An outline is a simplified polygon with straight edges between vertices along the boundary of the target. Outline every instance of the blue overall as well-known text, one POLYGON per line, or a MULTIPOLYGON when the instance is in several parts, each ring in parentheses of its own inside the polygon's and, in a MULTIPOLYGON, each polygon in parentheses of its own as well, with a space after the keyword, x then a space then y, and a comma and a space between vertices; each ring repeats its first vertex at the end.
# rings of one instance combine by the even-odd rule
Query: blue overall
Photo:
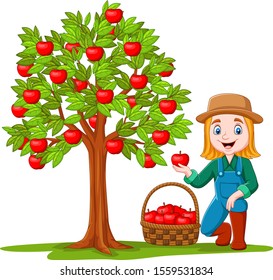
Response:
MULTIPOLYGON (((229 212, 226 208, 227 200, 233 193, 237 191, 238 186, 245 183, 242 177, 242 158, 238 156, 235 171, 225 171, 223 165, 223 159, 221 158, 218 159, 218 175, 215 181, 215 196, 209 206, 204 215, 201 225, 201 232, 207 236, 211 236, 216 229, 223 223, 227 216, 229 212)), ((237 200, 234 204, 234 208, 231 209, 232 212, 245 212, 247 209, 247 204, 246 200, 242 197, 237 200)))

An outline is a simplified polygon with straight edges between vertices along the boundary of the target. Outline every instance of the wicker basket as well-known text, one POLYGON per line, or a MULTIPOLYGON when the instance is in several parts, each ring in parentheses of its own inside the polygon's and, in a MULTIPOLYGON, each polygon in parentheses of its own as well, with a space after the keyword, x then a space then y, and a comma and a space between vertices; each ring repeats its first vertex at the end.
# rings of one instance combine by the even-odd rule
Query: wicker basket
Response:
POLYGON ((182 184, 174 182, 168 182, 159 185, 150 191, 145 200, 142 208, 141 219, 141 223, 143 231, 144 238, 146 242, 152 244, 157 245, 170 246, 191 245, 196 243, 198 239, 200 226, 199 221, 199 208, 197 200, 195 194, 186 186, 182 184), (176 186, 183 189, 188 192, 191 196, 193 200, 195 208, 196 214, 196 224, 180 225, 170 225, 150 223, 145 221, 144 218, 146 207, 151 195, 160 189, 168 186, 176 186))

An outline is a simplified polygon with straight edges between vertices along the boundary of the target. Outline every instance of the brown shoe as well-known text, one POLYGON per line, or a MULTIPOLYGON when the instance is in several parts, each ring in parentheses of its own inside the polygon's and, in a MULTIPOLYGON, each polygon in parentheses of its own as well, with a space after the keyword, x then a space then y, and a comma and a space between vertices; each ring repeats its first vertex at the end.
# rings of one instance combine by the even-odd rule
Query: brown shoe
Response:
POLYGON ((231 244, 231 248, 234 250, 242 250, 246 249, 247 246, 244 239, 245 238, 246 218, 246 212, 230 212, 230 218, 232 227, 233 235, 233 240, 231 244))
POLYGON ((218 238, 216 240, 216 245, 221 246, 226 246, 230 244, 231 236, 231 227, 229 223, 222 223, 215 231, 212 235, 213 236, 219 235, 218 236, 218 238))

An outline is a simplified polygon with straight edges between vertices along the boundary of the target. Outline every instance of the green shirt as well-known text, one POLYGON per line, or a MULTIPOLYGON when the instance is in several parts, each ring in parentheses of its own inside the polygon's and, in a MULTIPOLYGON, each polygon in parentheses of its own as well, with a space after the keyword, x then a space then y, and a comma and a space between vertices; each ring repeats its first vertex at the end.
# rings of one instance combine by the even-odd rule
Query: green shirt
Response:
MULTIPOLYGON (((184 180, 185 182, 196 188, 201 188, 211 181, 212 179, 216 180, 218 173, 218 158, 212 161, 198 174, 196 170, 191 170, 193 174, 187 178, 185 175, 184 180)), ((245 198, 247 198, 253 194, 258 188, 258 184, 256 176, 250 160, 242 157, 242 176, 245 182, 245 183, 241 185, 236 189, 243 192, 245 198)), ((225 155, 223 158, 223 165, 225 171, 235 171, 238 157, 235 154, 230 164, 225 155)))

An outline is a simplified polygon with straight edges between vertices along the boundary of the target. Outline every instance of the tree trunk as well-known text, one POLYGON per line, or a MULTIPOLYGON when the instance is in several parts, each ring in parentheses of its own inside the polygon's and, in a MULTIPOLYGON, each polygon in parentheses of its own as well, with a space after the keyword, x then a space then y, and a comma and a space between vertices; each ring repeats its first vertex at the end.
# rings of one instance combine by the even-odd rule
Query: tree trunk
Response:
POLYGON ((109 248, 124 249, 132 247, 117 242, 114 238, 110 228, 108 214, 107 194, 106 185, 106 161, 107 153, 104 142, 104 129, 101 131, 98 130, 95 141, 95 147, 87 146, 89 157, 90 186, 90 204, 89 223, 87 231, 85 235, 81 241, 71 244, 68 248, 80 249, 83 248, 95 248, 104 253, 111 254, 109 248))

